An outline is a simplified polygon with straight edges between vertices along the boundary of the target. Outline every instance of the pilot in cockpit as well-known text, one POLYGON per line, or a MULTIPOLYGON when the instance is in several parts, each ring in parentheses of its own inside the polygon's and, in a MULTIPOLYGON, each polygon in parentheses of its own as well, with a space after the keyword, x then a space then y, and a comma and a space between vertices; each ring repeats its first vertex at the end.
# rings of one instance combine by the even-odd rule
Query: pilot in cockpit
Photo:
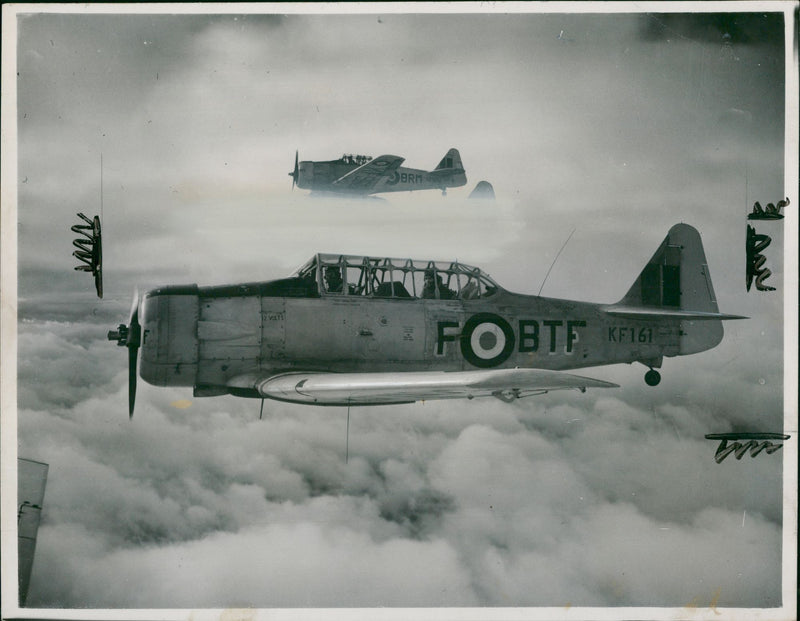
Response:
POLYGON ((327 266, 324 271, 324 278, 326 286, 326 291, 330 293, 341 293, 343 289, 343 282, 341 270, 340 266, 327 266))
POLYGON ((451 299, 455 298, 455 293, 451 290, 443 283, 441 274, 436 273, 431 269, 426 269, 424 277, 424 286, 422 292, 422 298, 431 299, 437 298, 442 299, 451 299), (437 284, 438 286, 438 296, 437 295, 437 284))

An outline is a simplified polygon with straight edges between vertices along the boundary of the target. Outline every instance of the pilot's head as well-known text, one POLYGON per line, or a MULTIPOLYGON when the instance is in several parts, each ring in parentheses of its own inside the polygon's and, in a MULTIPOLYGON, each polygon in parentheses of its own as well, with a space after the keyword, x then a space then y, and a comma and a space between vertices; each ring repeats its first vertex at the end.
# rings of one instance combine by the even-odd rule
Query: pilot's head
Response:
POLYGON ((440 286, 443 282, 442 275, 436 272, 430 268, 425 270, 424 281, 426 285, 433 286, 436 281, 440 286))
POLYGON ((341 268, 337 266, 326 266, 324 273, 324 277, 326 282, 330 288, 341 285, 342 281, 341 268))

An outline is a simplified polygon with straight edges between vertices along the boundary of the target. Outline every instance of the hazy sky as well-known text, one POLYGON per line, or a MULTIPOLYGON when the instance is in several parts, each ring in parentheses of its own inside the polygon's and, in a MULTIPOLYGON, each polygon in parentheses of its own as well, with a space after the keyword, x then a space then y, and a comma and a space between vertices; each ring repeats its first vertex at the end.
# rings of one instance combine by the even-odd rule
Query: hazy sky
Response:
POLYGON ((783 429, 783 223, 757 224, 773 241, 766 254, 776 292, 745 292, 745 215, 755 202, 777 202, 794 186, 784 176, 784 55, 782 14, 745 15, 585 14, 147 15, 20 14, 18 24, 18 454, 51 464, 28 604, 38 607, 557 606, 668 606, 773 607, 781 605, 782 452, 716 463, 707 433, 746 429, 779 432, 783 429), (190 389, 157 389, 140 381, 135 419, 126 420, 126 353, 105 338, 126 317, 134 287, 193 282, 204 285, 282 277, 317 251, 460 260, 480 266, 510 290, 535 294, 566 238, 575 231, 549 275, 543 295, 603 302, 619 300, 675 222, 689 222, 701 232, 721 311, 751 317, 727 324, 724 343, 707 353, 665 360, 659 387, 645 387, 643 365, 604 367, 583 374, 621 384, 618 389, 558 393, 507 404, 494 400, 362 408, 351 412, 349 461, 345 463, 345 410, 267 403, 260 422, 257 401, 224 397, 193 400, 190 389), (459 148, 469 181, 466 187, 358 201, 313 199, 290 185, 295 149, 303 159, 332 159, 344 153, 401 154, 409 166, 432 169, 450 147, 459 148), (100 153, 106 298, 98 301, 88 275, 71 270, 74 213, 100 214, 100 153), (490 180, 498 197, 494 204, 464 200, 479 180, 490 180))

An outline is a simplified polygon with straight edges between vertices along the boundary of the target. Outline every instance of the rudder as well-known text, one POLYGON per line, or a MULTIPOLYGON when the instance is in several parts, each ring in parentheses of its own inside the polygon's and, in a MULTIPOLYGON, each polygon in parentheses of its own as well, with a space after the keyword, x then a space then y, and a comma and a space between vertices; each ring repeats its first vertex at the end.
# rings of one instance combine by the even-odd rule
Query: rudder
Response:
MULTIPOLYGON (((673 226, 653 256, 648 262, 618 306, 647 308, 656 311, 685 311, 714 314, 719 314, 717 302, 699 232, 690 225, 681 223, 673 226)), ((720 319, 680 319, 679 354, 688 354, 706 350, 715 347, 723 338, 723 328, 720 319)))
POLYGON ((459 187, 465 185, 467 181, 460 155, 457 149, 451 148, 445 155, 431 174, 444 181, 443 187, 459 187))
POLYGON ((451 148, 445 155, 436 167, 435 170, 459 170, 463 172, 463 167, 459 152, 456 148, 451 148))

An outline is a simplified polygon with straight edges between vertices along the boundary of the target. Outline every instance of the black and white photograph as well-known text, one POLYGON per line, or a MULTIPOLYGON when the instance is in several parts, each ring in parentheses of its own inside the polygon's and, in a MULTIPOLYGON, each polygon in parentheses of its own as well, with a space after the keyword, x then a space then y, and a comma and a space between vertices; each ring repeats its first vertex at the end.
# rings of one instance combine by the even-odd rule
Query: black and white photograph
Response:
POLYGON ((2 600, 2 619, 763 619, 790 621, 797 615, 798 2, 747 2, 3 4, 2 64, 2 600))

